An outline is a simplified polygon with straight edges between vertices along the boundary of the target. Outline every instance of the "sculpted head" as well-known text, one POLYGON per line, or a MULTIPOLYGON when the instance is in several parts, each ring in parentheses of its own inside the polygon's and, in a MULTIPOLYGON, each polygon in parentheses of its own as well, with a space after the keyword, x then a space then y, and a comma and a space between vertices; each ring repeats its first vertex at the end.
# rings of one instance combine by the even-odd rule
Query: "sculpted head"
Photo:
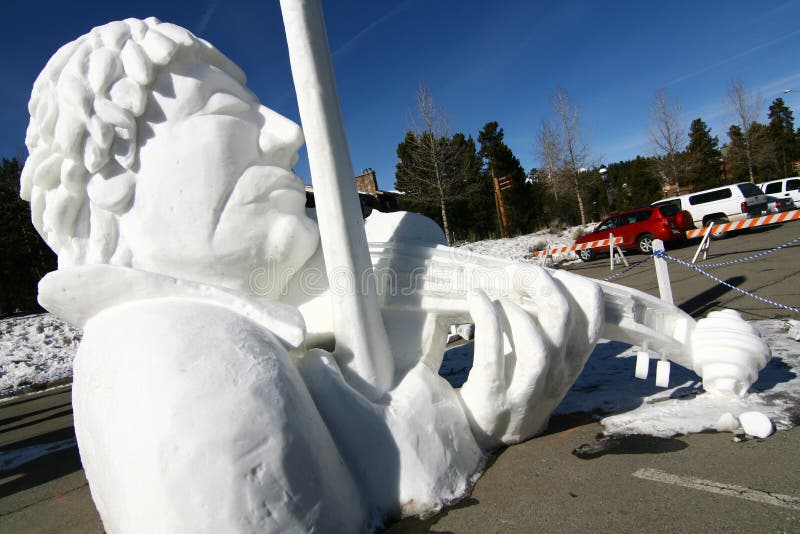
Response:
POLYGON ((30 201, 34 226, 59 256, 59 267, 103 263, 119 265, 246 290, 250 274, 257 268, 295 269, 304 264, 318 245, 318 228, 305 214, 304 183, 292 172, 303 137, 299 126, 263 106, 245 84, 245 76, 239 68, 209 44, 184 29, 152 18, 143 21, 130 19, 101 26, 63 47, 53 56, 35 82, 29 106, 31 117, 26 140, 30 154, 23 171, 20 196, 30 201))

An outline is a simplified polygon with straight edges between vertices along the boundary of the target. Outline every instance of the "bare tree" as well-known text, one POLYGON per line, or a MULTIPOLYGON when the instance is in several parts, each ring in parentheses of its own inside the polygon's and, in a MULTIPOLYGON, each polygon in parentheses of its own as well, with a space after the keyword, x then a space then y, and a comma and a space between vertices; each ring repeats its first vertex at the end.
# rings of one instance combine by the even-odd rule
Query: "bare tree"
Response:
POLYGON ((435 104, 432 96, 428 89, 420 85, 416 94, 416 119, 412 128, 398 148, 398 156, 400 160, 396 169, 396 187, 417 202, 435 205, 440 211, 444 233, 449 245, 452 239, 448 217, 447 204, 451 201, 467 196, 470 190, 467 186, 468 177, 476 171, 479 164, 474 143, 471 138, 466 139, 463 134, 456 134, 451 136, 449 124, 445 112, 435 104))
POLYGON ((759 137, 753 126, 756 122, 758 115, 758 110, 761 106, 760 100, 760 96, 750 97, 745 93, 743 83, 741 79, 735 79, 730 82, 728 94, 730 104, 736 116, 737 122, 742 134, 742 144, 743 158, 747 166, 748 175, 751 182, 755 182, 754 161, 754 156, 758 145, 759 137))
POLYGON ((578 108, 572 104, 568 94, 563 88, 559 87, 552 99, 551 103, 560 123, 563 143, 561 167, 566 177, 574 188, 582 225, 586 224, 587 218, 583 193, 582 175, 581 170, 587 166, 588 156, 588 148, 582 140, 578 108))
POLYGON ((550 120, 542 120, 537 137, 538 147, 537 153, 544 166, 547 176, 547 182, 553 194, 556 206, 556 213, 561 213, 560 196, 565 188, 563 177, 560 167, 560 163, 563 158, 563 146, 559 132, 555 125, 550 120))
POLYGON ((651 112, 653 124, 648 132, 650 140, 656 152, 659 171, 667 183, 674 183, 679 189, 681 172, 684 167, 681 162, 682 154, 681 146, 685 139, 685 131, 680 125, 681 106, 675 101, 670 100, 666 91, 662 90, 656 93, 651 112))

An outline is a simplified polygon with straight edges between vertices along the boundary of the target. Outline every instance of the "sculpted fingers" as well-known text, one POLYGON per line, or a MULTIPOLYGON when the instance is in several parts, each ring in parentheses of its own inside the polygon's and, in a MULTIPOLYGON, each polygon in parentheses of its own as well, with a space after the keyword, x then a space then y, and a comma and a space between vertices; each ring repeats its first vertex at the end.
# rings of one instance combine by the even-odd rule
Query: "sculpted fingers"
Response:
POLYGON ((519 298, 518 303, 535 316, 539 323, 545 338, 554 347, 561 346, 565 337, 569 335, 567 328, 567 320, 570 310, 570 306, 561 286, 556 282, 548 271, 540 267, 529 265, 515 266, 512 277, 514 294, 519 298))
POLYGON ((469 309, 475 324, 474 357, 472 369, 467 381, 461 389, 480 390, 485 395, 499 395, 505 391, 505 362, 503 352, 503 339, 499 316, 494 305, 482 290, 476 290, 468 296, 469 309))
POLYGON ((605 318, 602 288, 592 280, 564 271, 558 271, 553 274, 556 281, 562 288, 562 292, 569 303, 570 311, 568 317, 568 336, 565 340, 568 355, 581 354, 593 348, 601 334, 605 318))
POLYGON ((506 387, 502 332, 499 317, 495 307, 483 291, 477 290, 468 297, 469 308, 475 327, 474 356, 473 365, 466 383, 457 391, 473 434, 482 449, 489 450, 502 444, 501 437, 506 426, 507 412, 505 404, 505 391, 506 387))
POLYGON ((550 377, 550 368, 562 365, 561 352, 549 346, 546 342, 536 320, 517 304, 509 301, 502 301, 502 306, 506 320, 507 330, 516 360, 514 369, 506 395, 506 403, 508 412, 506 427, 500 440, 505 444, 513 444, 538 434, 546 425, 553 407, 548 395, 547 381, 550 377))
POLYGON ((508 405, 514 405, 523 410, 526 408, 528 401, 533 395, 544 375, 548 364, 548 349, 544 341, 541 330, 531 316, 522 307, 507 299, 501 299, 500 304, 508 327, 507 331, 511 343, 513 357, 515 361, 512 369, 506 371, 509 381, 506 397, 508 405))

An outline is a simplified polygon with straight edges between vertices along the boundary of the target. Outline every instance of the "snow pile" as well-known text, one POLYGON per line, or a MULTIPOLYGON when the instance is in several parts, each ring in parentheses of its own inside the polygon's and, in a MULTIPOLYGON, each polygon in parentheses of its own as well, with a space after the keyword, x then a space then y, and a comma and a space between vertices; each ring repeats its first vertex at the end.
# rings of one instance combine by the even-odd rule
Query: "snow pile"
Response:
POLYGON ((789 337, 797 341, 800 341, 800 321, 796 320, 788 320, 787 324, 789 328, 789 332, 788 333, 789 337))
POLYGON ((81 339, 81 331, 49 314, 41 314, 0 320, 0 395, 26 386, 48 382, 71 376, 74 354, 81 339))
MULTIPOLYGON (((574 244, 576 238, 591 231, 598 224, 593 222, 585 225, 565 228, 556 234, 549 230, 544 230, 529 234, 515 237, 492 240, 487 240, 464 244, 459 247, 473 252, 520 261, 535 262, 537 258, 533 257, 533 252, 559 246, 570 246, 574 244)), ((577 255, 572 252, 552 256, 553 261, 558 264, 569 261, 574 261, 578 259, 577 255)))

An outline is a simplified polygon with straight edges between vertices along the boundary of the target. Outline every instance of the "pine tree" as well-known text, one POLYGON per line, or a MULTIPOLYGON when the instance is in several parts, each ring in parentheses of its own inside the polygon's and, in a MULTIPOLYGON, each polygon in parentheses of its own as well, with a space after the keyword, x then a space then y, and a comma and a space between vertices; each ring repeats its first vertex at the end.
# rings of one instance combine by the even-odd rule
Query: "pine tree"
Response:
POLYGON ((688 183, 693 186, 696 191, 713 187, 721 184, 721 153, 718 147, 718 138, 711 135, 711 130, 702 119, 698 118, 691 122, 689 137, 689 143, 686 150, 688 173, 688 183))
MULTIPOLYGON (((659 167, 655 163, 655 158, 646 158, 638 155, 634 160, 621 161, 608 165, 607 170, 609 185, 614 193, 615 203, 615 210, 631 209, 648 205, 661 197, 661 182, 658 172, 659 167)), ((601 203, 605 206, 606 202, 601 203)))
POLYGON ((659 177, 655 169, 657 168, 653 158, 646 158, 638 155, 631 163, 630 187, 631 191, 630 195, 632 207, 645 206, 659 199, 661 195, 661 186, 659 177))
POLYGON ((769 114, 768 135, 771 141, 774 151, 774 158, 778 163, 780 170, 781 177, 786 177, 794 174, 791 163, 800 156, 800 148, 797 141, 794 130, 793 113, 781 98, 776 98, 769 107, 769 114))
POLYGON ((493 186, 493 173, 497 178, 509 176, 513 183, 512 189, 501 191, 506 206, 512 233, 519 234, 532 231, 540 218, 541 210, 541 201, 539 189, 526 181, 527 176, 518 159, 504 142, 504 131, 495 120, 485 124, 483 128, 478 135, 480 146, 479 154, 485 162, 484 174, 485 180, 493 186))
POLYGON ((32 226, 29 204, 19 197, 19 189, 21 166, 15 157, 10 160, 4 158, 0 163, 0 226, 3 230, 0 236, 0 316, 19 311, 31 311, 39 309, 36 301, 37 285, 42 276, 56 267, 56 259, 54 254, 47 246, 32 226))
POLYGON ((748 174, 747 162, 742 156, 745 152, 745 141, 740 125, 735 124, 730 126, 727 134, 729 138, 729 143, 724 147, 726 171, 735 182, 745 181, 749 179, 748 174))

